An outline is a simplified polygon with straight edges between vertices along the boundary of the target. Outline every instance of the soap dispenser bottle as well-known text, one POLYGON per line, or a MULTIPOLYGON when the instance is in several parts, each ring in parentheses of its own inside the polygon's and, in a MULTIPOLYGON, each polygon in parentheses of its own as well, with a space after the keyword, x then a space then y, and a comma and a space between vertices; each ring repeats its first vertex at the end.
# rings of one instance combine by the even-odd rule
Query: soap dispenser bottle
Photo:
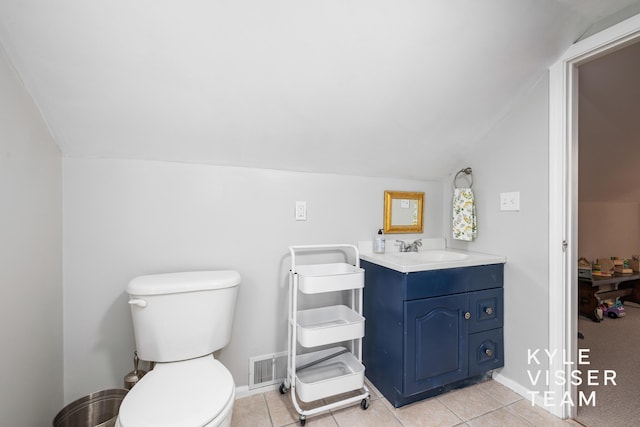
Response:
POLYGON ((377 234, 374 239, 373 244, 373 252, 381 254, 385 252, 385 237, 384 237, 382 229, 379 229, 377 234))

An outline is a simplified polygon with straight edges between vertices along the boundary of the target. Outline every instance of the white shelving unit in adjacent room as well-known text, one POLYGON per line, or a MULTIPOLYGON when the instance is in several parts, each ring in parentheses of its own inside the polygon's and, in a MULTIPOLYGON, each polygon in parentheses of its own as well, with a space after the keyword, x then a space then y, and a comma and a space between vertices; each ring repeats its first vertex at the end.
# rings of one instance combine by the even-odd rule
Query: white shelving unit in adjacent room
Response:
POLYGON ((308 416, 351 404, 359 403, 363 409, 367 409, 370 401, 369 389, 364 385, 364 367, 362 363, 362 342, 365 320, 362 314, 362 291, 364 287, 364 270, 359 267, 359 254, 356 246, 345 244, 330 245, 289 246, 291 254, 291 268, 289 280, 288 347, 287 376, 279 391, 284 394, 290 389, 293 404, 300 417, 300 423, 304 426, 308 416), (346 262, 306 264, 298 265, 296 256, 303 252, 342 252, 347 255, 353 251, 354 265, 346 262), (313 298, 317 293, 344 292, 349 293, 349 304, 331 305, 308 309, 299 309, 300 299, 313 298), (301 409, 300 402, 311 402, 353 391, 344 399, 310 409, 301 409))

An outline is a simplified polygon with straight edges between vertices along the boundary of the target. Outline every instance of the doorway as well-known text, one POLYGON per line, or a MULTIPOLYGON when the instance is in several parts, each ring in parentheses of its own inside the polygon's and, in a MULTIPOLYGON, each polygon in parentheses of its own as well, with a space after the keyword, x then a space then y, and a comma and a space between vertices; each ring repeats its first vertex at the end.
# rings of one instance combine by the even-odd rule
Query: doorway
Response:
POLYGON ((576 417, 576 406, 569 403, 577 401, 577 386, 571 383, 570 370, 565 369, 564 361, 575 362, 577 354, 577 317, 578 201, 578 74, 579 66, 634 43, 640 40, 640 14, 573 45, 550 69, 549 106, 549 317, 549 350, 566 356, 550 363, 550 372, 564 372, 564 382, 557 381, 549 385, 549 391, 555 395, 571 397, 551 409, 554 415, 564 418, 576 417))
MULTIPOLYGON (((614 256, 630 259, 631 255, 639 253, 638 238, 640 234, 640 185, 636 191, 637 170, 640 165, 640 124, 637 119, 640 115, 640 43, 636 42, 579 66, 579 85, 578 250, 579 256, 591 261, 614 256)), ((637 350, 640 339, 640 306, 634 303, 640 302, 631 290, 623 307, 612 306, 610 316, 625 315, 622 319, 612 319, 605 313, 601 323, 594 322, 593 299, 587 304, 579 304, 578 326, 584 337, 578 340, 578 347, 586 352, 590 365, 577 365, 577 369, 582 372, 582 378, 587 378, 588 370, 599 373, 602 378, 585 381, 578 387, 578 400, 592 398, 590 402, 576 405, 576 421, 589 426, 612 424, 634 425, 640 417, 640 409, 635 402, 637 387, 640 375, 636 374, 636 367, 640 360, 637 350), (614 379, 605 384, 601 374, 606 372, 614 379)), ((590 299, 593 291, 590 286, 582 289, 580 298, 590 299)), ((625 291, 616 291, 603 298, 609 298, 612 303, 625 291)), ((619 289, 613 285, 604 285, 603 289, 619 289)), ((626 278, 634 277, 627 273, 626 278)))

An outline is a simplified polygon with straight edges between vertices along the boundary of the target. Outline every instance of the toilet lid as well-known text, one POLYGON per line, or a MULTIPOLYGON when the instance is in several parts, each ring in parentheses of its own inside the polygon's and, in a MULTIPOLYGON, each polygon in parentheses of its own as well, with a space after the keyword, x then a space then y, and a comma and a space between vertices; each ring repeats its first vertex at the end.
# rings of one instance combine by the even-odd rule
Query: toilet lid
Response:
POLYGON ((233 394, 235 386, 231 375, 225 367, 211 356, 186 361, 156 364, 155 368, 144 376, 129 392, 123 401, 119 411, 119 422, 122 427, 153 427, 170 426, 201 427, 213 420, 225 408, 233 394))

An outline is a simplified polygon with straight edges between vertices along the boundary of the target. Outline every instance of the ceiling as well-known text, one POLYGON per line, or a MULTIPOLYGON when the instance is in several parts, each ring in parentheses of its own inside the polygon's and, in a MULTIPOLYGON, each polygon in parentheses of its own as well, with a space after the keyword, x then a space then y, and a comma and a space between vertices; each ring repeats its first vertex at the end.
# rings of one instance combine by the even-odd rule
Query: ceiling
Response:
POLYGON ((0 42, 42 114, 63 154, 75 157, 113 157, 231 165, 301 171, 425 179, 444 178, 462 166, 458 154, 474 147, 573 42, 592 29, 594 24, 626 18, 640 12, 639 0, 270 0, 125 0, 98 2, 71 0, 3 0, 0 4, 0 42))

